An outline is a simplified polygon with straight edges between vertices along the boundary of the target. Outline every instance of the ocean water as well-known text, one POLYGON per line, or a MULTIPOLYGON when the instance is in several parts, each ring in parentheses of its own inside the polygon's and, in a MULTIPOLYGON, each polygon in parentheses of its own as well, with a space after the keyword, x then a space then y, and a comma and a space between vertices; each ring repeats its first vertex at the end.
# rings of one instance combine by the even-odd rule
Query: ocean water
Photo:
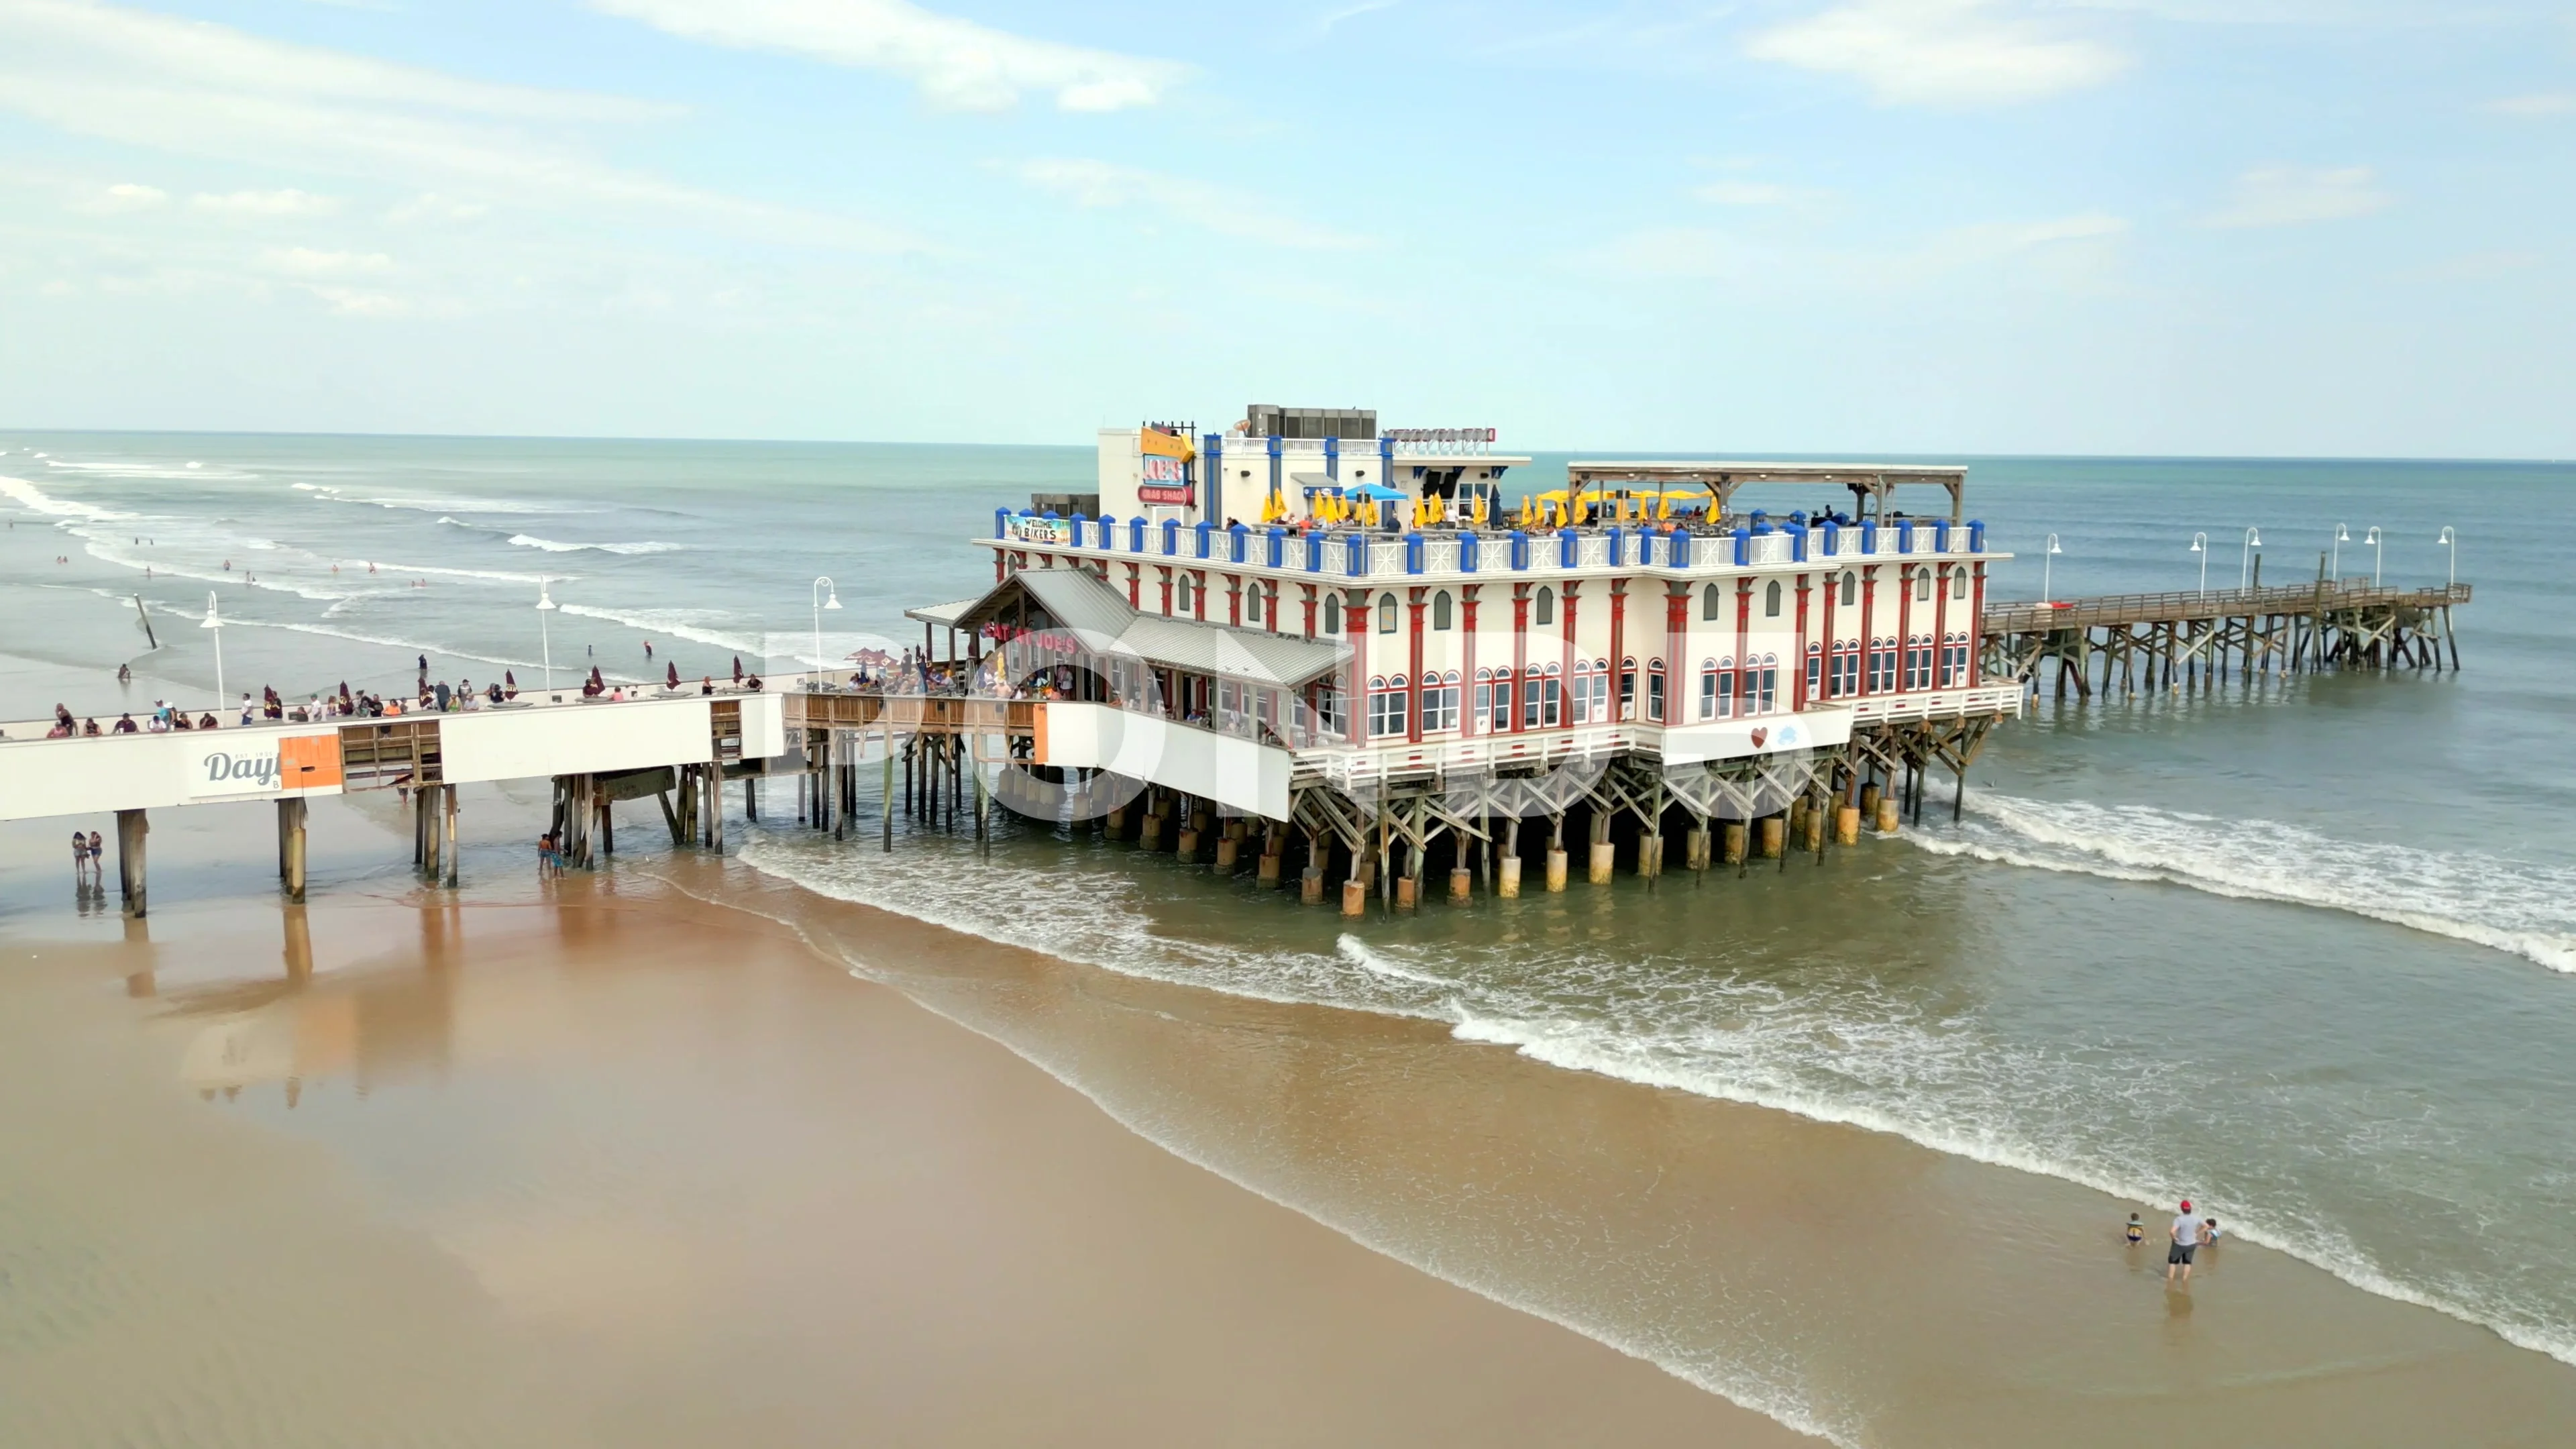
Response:
MULTIPOLYGON (((1413 1018, 1562 1067, 1851 1124, 2145 1204, 2190 1195, 2234 1228, 2374 1294, 2435 1309, 2576 1364, 2576 1053, 2576 780, 2564 760, 2575 696, 2554 631, 2576 603, 2558 541, 2576 531, 2576 466, 2418 463, 1970 458, 1969 509, 2010 550, 1995 596, 2038 597, 2046 541, 2055 596, 2234 584, 2259 551, 2266 583, 2313 577, 2344 523, 2339 572, 2438 582, 2454 565, 2471 582, 2458 673, 2330 674, 2090 703, 2042 701, 1991 741, 1952 824, 1942 782, 1919 830, 1830 862, 1352 922, 1203 874, 1024 826, 986 858, 934 835, 884 855, 776 827, 743 831, 740 860, 781 880, 1109 970, 1245 996, 1413 1018)), ((907 640, 902 608, 968 595, 989 579, 989 555, 962 542, 1031 491, 1084 487, 1088 449, 0 433, 0 651, 35 663, 0 679, 9 717, 130 709, 156 696, 212 699, 214 633, 196 627, 216 594, 228 689, 406 682, 420 654, 442 678, 600 665, 614 677, 714 673, 853 639, 907 640), (563 608, 539 621, 539 582, 563 608), (842 609, 816 609, 825 575, 842 609)), ((1557 1313, 1627 1345, 1679 1342, 1605 1303, 1557 1313)), ((1768 1365, 1757 1399, 1794 1400, 1795 1365, 1768 1365)))

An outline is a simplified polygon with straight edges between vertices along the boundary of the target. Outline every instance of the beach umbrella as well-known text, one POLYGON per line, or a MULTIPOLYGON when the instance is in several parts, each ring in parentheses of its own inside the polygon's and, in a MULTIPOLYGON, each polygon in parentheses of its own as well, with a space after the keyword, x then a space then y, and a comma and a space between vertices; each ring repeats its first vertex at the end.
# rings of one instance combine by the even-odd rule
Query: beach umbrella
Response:
POLYGON ((744 673, 742 664, 738 655, 733 657, 732 666, 732 678, 737 685, 744 679, 744 673))
POLYGON ((514 671, 505 670, 505 688, 513 692, 517 689, 515 681, 514 671))
POLYGON ((675 661, 666 665, 666 687, 675 689, 680 686, 680 678, 677 672, 675 661))
POLYGON ((590 678, 590 683, 595 686, 603 688, 605 687, 599 666, 594 666, 590 678))

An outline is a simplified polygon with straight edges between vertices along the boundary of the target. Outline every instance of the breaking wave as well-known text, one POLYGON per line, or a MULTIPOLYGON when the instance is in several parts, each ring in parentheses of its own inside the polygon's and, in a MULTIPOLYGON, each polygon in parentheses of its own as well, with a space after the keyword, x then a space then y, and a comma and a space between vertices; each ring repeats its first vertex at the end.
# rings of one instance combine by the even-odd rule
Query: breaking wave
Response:
POLYGON ((2218 895, 2336 910, 2517 955, 2559 972, 2576 974, 2576 868, 2465 852, 2432 851, 2394 844, 2338 840, 2300 827, 2262 820, 2227 819, 2148 807, 2043 801, 1988 794, 1971 800, 1967 819, 1955 830, 1910 833, 1904 837, 1927 851, 2026 867, 2177 885, 2218 895))

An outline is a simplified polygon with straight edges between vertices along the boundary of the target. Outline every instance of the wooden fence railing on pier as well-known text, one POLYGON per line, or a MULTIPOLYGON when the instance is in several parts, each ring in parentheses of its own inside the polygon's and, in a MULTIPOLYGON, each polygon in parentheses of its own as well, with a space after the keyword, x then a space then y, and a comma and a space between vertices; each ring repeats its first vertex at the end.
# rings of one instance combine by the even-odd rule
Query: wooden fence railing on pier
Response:
POLYGON ((2031 682, 2049 659, 2057 661, 2057 692, 2090 696, 2097 680, 2103 689, 2166 688, 2216 679, 2226 673, 2288 672, 2335 667, 2442 667, 2459 663, 2450 610, 2472 598, 2469 584, 2408 588, 2346 581, 2244 589, 2096 596, 2059 601, 1990 604, 1982 620, 1983 673, 2031 682))

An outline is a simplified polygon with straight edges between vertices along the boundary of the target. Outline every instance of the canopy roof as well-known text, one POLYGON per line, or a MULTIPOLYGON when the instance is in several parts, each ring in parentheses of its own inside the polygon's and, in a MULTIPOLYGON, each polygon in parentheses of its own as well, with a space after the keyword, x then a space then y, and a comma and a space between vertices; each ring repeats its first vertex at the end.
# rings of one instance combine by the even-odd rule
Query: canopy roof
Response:
POLYGON ((1136 658, 1154 665, 1280 688, 1294 688, 1332 671, 1342 659, 1341 647, 1264 631, 1140 613, 1125 598, 1085 568, 1030 568, 1019 570, 976 599, 910 611, 908 616, 937 625, 977 631, 989 623, 1071 633, 1090 653, 1136 658))
POLYGON ((1816 483, 1846 486, 1857 498, 1877 500, 1877 513, 1884 516, 1892 490, 1905 485, 1941 486, 1949 495, 1951 522, 1961 522, 1966 466, 1937 464, 1726 461, 1580 460, 1567 464, 1570 483, 1577 487, 1623 482, 1692 484, 1708 489, 1723 513, 1737 488, 1754 483, 1816 483))

